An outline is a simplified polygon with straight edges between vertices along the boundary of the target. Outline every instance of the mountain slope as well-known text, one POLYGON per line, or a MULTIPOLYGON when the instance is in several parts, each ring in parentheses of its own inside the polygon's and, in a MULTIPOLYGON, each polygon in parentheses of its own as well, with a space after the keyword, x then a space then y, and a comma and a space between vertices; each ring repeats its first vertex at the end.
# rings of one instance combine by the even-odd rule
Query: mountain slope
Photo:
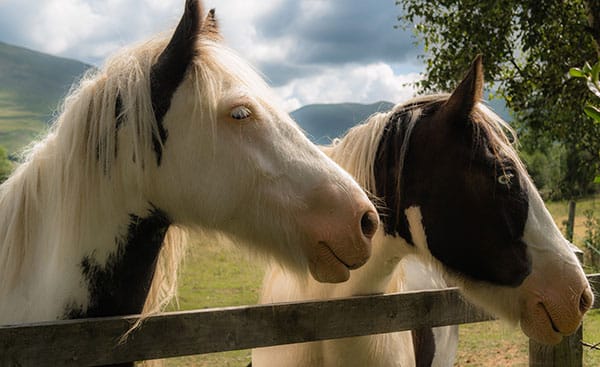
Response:
MULTIPOLYGON (((366 120, 368 117, 377 112, 383 112, 392 108, 395 104, 385 101, 367 105, 354 103, 330 104, 319 104, 307 105, 290 113, 291 115, 305 131, 309 138, 314 142, 318 144, 327 144, 334 138, 339 137, 345 133, 351 127, 366 120)), ((495 111, 498 115, 507 121, 511 121, 511 116, 503 100, 495 99, 488 103, 491 109, 495 111)))
POLYGON ((379 102, 368 105, 355 103, 329 104, 318 104, 308 105, 291 112, 291 116, 295 119, 304 130, 311 140, 317 143, 324 144, 330 142, 333 138, 341 136, 345 132, 351 127, 359 123, 364 121, 375 112, 380 112, 389 110, 394 105, 389 102, 379 102))
POLYGON ((0 144, 6 147, 9 153, 19 149, 42 131, 58 106, 59 102, 67 93, 72 84, 82 76, 91 66, 77 61, 53 56, 0 42, 0 144))

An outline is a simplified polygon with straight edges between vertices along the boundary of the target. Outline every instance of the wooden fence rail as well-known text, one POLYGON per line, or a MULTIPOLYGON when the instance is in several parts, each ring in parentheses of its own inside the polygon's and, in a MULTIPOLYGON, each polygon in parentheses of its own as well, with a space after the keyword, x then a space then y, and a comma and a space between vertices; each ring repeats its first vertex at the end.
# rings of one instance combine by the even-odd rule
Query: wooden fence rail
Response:
MULTIPOLYGON (((430 327, 486 321, 492 318, 468 303, 455 288, 442 290, 414 292, 397 294, 356 297, 335 300, 235 307, 183 312, 169 312, 150 317, 123 342, 119 343, 120 338, 137 320, 136 316, 87 319, 0 327, 0 366, 90 366, 242 349, 407 330, 424 327, 430 327)), ((562 358, 564 349, 573 347, 581 349, 581 335, 575 335, 555 348, 539 348, 539 353, 544 353, 544 360, 562 358)), ((594 288, 600 291, 600 273, 587 276, 594 288)), ((581 352, 574 355, 580 361, 573 364, 554 364, 562 366, 581 365, 581 352)), ((532 364, 538 363, 534 352, 532 364)), ((593 307, 598 308, 600 304, 598 299, 593 307)), ((572 353, 565 358, 574 359, 572 353)))

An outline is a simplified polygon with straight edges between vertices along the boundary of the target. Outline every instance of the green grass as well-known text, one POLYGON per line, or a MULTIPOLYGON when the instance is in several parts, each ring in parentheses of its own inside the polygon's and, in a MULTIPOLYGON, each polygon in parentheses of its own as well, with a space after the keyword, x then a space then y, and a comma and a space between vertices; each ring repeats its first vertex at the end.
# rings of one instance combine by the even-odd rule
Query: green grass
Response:
MULTIPOLYGON (((574 234, 574 243, 580 247, 585 233, 585 229, 583 213, 587 210, 591 210, 596 213, 600 213, 600 197, 594 196, 577 201, 576 210, 577 215, 575 219, 574 234)), ((564 233, 565 229, 565 225, 568 215, 568 203, 564 201, 560 201, 556 202, 551 202, 545 203, 559 227, 564 233)))
MULTIPOLYGON (((186 260, 183 270, 180 289, 179 302, 180 309, 185 310, 212 307, 232 306, 256 303, 263 274, 262 266, 248 260, 238 251, 210 246, 195 245, 186 260)), ((464 325, 460 326, 460 340, 456 366, 486 367, 491 366, 528 366, 528 344, 527 339, 520 330, 509 327, 498 321, 464 325)), ((250 359, 250 350, 238 351, 169 359, 165 362, 168 367, 246 366, 250 359)), ((584 340, 593 344, 600 341, 600 310, 592 310, 584 320, 584 340)), ((575 232, 576 244, 583 236, 585 230, 581 216, 584 210, 591 209, 600 214, 600 197, 586 199, 578 203, 575 232)), ((567 202, 552 202, 547 205, 560 227, 567 214, 567 202)), ((584 349, 584 366, 600 366, 600 351, 584 349)))
MULTIPOLYGON (((259 290, 263 275, 263 265, 254 263, 235 250, 207 245, 195 245, 189 254, 184 265, 179 292, 179 309, 185 310, 214 307, 234 306, 257 303, 259 290)), ((250 361, 250 350, 236 351, 170 359, 165 362, 167 367, 201 367, 218 366, 231 367, 246 366, 250 361)))
MULTIPOLYGON (((588 313, 584 320, 584 331, 583 340, 590 344, 595 344, 600 342, 600 309, 595 309, 588 313)), ((592 350, 589 348, 584 347, 583 366, 600 366, 600 350, 592 350)))
POLYGON ((9 93, 0 91, 0 146, 4 146, 8 153, 14 153, 20 151, 28 144, 43 133, 47 127, 45 122, 48 117, 41 113, 29 111, 14 103, 15 98, 9 93))
POLYGON ((61 58, 10 45, 0 42, 0 145, 4 146, 9 153, 14 153, 19 151, 47 128, 47 124, 60 102, 68 92, 71 85, 83 75, 84 71, 92 67, 77 61, 61 58))

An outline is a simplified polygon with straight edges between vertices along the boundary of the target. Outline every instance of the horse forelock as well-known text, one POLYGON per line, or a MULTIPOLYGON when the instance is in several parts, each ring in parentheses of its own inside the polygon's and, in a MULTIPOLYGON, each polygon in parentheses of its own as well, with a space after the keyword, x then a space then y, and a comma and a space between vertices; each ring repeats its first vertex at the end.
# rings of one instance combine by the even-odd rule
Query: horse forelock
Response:
POLYGON ((502 165, 509 162, 516 168, 522 177, 528 177, 527 171, 517 152, 518 139, 515 131, 511 126, 495 113, 484 103, 478 103, 471 115, 477 132, 476 135, 480 145, 487 142, 498 163, 502 165))

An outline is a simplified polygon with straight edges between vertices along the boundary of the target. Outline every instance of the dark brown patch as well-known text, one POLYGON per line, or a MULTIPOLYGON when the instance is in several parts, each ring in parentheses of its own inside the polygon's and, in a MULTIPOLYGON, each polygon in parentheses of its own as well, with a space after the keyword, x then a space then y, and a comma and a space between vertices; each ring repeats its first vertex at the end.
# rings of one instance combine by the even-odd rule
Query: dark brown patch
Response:
POLYGON ((110 255, 104 266, 100 265, 95 259, 93 254, 84 257, 81 262, 82 275, 86 282, 89 293, 89 301, 87 309, 77 308, 70 308, 65 316, 69 319, 136 314, 141 312, 151 284, 155 269, 158 256, 170 221, 164 212, 154 208, 144 219, 131 214, 128 232, 125 238, 115 240, 115 252, 110 255))
POLYGON ((415 367, 431 367, 434 359, 436 349, 436 345, 433 330, 430 328, 420 328, 422 329, 411 330, 413 345, 415 356, 415 367))

